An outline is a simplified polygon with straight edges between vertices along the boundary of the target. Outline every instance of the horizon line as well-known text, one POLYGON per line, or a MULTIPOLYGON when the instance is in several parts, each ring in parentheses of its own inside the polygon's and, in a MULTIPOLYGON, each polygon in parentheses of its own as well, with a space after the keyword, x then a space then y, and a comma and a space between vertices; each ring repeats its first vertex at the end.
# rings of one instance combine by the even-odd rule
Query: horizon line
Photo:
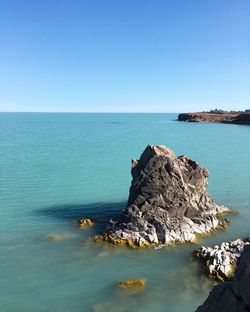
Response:
POLYGON ((125 114, 127 113, 131 114, 135 113, 142 114, 140 113, 149 114, 162 114, 166 113, 170 114, 177 114, 181 112, 165 112, 167 111, 161 112, 155 112, 151 111, 147 112, 140 111, 132 112, 134 111, 129 112, 131 111, 125 112, 127 111, 122 112, 108 111, 96 111, 98 112, 92 111, 94 112, 88 111, 51 111, 0 111, 0 113, 91 113, 89 114, 98 113, 104 113, 121 114, 125 114))

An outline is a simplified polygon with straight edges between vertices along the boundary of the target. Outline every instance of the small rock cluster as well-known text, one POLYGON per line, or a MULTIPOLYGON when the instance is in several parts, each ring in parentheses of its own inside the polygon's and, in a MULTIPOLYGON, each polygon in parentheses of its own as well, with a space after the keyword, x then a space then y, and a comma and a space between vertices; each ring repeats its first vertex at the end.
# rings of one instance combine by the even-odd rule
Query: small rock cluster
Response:
POLYGON ((234 241, 228 242, 224 242, 219 245, 215 245, 214 247, 206 247, 202 246, 194 252, 196 256, 204 261, 206 269, 210 277, 212 277, 217 280, 223 281, 229 279, 233 276, 238 258, 240 257, 245 246, 250 245, 250 237, 244 240, 238 239, 234 241))
POLYGON ((81 228, 83 228, 87 226, 92 225, 95 223, 90 219, 83 218, 83 219, 78 220, 78 226, 81 228))

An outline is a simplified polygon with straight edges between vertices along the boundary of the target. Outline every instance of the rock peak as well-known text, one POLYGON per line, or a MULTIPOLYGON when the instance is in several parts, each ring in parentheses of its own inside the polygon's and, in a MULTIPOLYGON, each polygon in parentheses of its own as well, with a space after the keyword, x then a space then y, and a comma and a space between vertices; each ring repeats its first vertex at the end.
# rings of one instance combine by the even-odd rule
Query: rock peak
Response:
POLYGON ((148 147, 155 151, 156 154, 159 155, 163 155, 167 156, 170 155, 174 155, 175 157, 175 155, 172 150, 163 145, 148 145, 148 147))
POLYGON ((146 156, 151 157, 154 155, 169 157, 176 157, 172 150, 163 145, 148 145, 142 154, 140 159, 146 156))

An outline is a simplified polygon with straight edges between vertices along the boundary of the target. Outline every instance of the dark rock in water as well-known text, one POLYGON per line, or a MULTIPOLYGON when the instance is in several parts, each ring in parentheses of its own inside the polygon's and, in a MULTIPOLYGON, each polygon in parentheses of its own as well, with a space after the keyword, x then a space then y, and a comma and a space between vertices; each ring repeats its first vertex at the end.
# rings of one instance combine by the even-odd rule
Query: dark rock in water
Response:
POLYGON ((244 249, 242 254, 238 262, 236 270, 235 275, 232 281, 215 286, 212 290, 205 302, 198 308, 196 312, 213 312, 217 311, 224 312, 250 312, 250 251, 250 247, 248 244, 244 249))
POLYGON ((250 245, 250 237, 243 240, 239 239, 229 242, 224 242, 219 245, 215 245, 214 247, 206 247, 202 246, 193 253, 199 258, 202 259, 205 265, 206 270, 209 276, 217 280, 224 281, 232 278, 234 274, 236 264, 239 257, 240 257, 245 246, 250 245))
POLYGON ((181 243, 194 241, 198 235, 206 233, 214 229, 225 225, 225 219, 219 220, 215 215, 229 210, 225 207, 215 204, 206 191, 207 183, 208 171, 197 163, 185 156, 181 156, 177 157, 172 151, 164 146, 158 146, 148 145, 138 161, 133 159, 132 164, 132 182, 127 206, 121 218, 115 221, 111 220, 106 232, 102 236, 98 236, 97 240, 104 240, 116 244, 124 244, 132 247, 136 246, 140 247, 161 244, 181 243))
POLYGON ((241 113, 243 114, 239 114, 232 122, 232 123, 239 124, 250 125, 250 113, 241 113))

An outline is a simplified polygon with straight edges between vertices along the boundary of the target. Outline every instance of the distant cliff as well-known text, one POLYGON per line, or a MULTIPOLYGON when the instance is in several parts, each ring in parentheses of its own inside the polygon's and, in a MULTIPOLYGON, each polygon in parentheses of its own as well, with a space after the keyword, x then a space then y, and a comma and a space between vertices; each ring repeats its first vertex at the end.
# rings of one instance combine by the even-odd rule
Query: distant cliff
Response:
POLYGON ((201 112, 196 112, 192 113, 182 113, 178 115, 178 121, 198 122, 207 123, 213 122, 216 123, 243 124, 248 125, 250 125, 250 113, 248 112, 225 112, 221 113, 201 112))

